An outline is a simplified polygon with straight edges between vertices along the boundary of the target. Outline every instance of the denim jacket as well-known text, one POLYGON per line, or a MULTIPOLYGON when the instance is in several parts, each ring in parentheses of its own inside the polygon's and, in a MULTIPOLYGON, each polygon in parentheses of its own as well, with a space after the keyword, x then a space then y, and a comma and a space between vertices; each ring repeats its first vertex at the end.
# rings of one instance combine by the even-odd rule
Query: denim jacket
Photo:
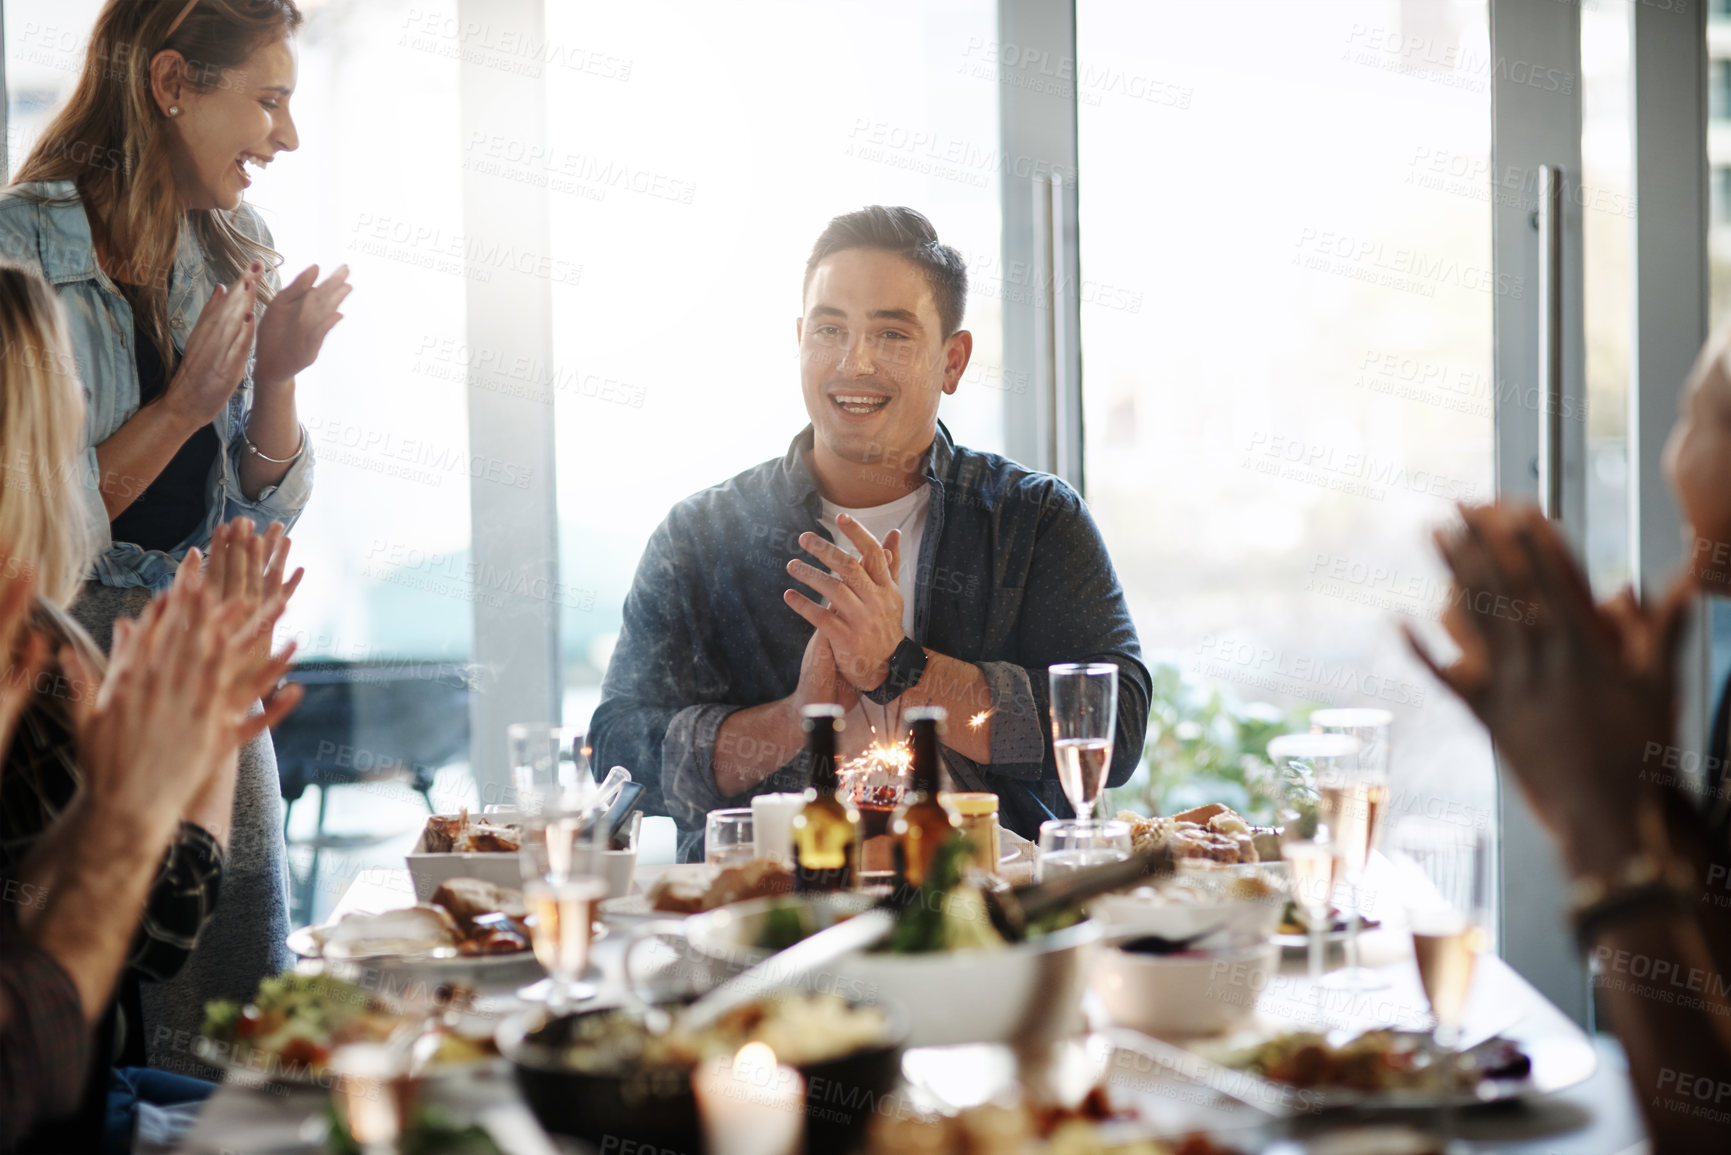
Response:
MULTIPOLYGON (((212 423, 222 450, 207 482, 208 515, 199 529, 169 552, 146 550, 135 544, 113 541, 100 491, 96 446, 108 439, 140 409, 132 309, 96 261, 89 222, 72 181, 13 185, 0 194, 0 259, 37 269, 58 293, 68 313, 73 354, 86 396, 85 452, 82 465, 89 529, 101 547, 92 577, 109 586, 165 588, 190 547, 207 548, 216 525, 245 514, 262 529, 276 521, 292 528, 311 494, 314 455, 310 444, 277 485, 263 489, 256 500, 247 500, 240 484, 240 467, 246 448, 242 435, 253 398, 252 359, 242 383, 212 423)), ((215 290, 216 279, 192 230, 184 227, 169 281, 169 318, 176 350, 182 350, 203 308, 215 290)), ((272 236, 254 209, 244 205, 231 216, 238 229, 269 246, 272 236)))
MULTIPOLYGON (((803 555, 800 533, 819 533, 820 498, 806 459, 814 438, 808 425, 785 454, 679 503, 650 538, 624 606, 623 624, 589 731, 597 768, 621 763, 649 787, 644 809, 670 813, 680 830, 681 860, 701 858, 706 813, 719 807, 748 805, 752 794, 804 790, 810 779, 809 760, 800 751, 743 796, 723 796, 713 776, 721 725, 734 711, 785 697, 795 689, 811 627, 783 603, 789 558, 803 555)), ((1043 819, 1071 812, 1062 795, 1050 739, 1047 665, 1067 661, 1110 661, 1120 668, 1117 731, 1109 783, 1121 786, 1141 759, 1152 686, 1121 586, 1093 519, 1079 495, 1061 480, 955 444, 940 422, 922 472, 933 492, 917 568, 914 641, 978 668, 988 685, 992 718, 990 762, 977 764, 946 746, 941 753, 956 789, 996 793, 1003 825, 1033 839, 1043 819)))

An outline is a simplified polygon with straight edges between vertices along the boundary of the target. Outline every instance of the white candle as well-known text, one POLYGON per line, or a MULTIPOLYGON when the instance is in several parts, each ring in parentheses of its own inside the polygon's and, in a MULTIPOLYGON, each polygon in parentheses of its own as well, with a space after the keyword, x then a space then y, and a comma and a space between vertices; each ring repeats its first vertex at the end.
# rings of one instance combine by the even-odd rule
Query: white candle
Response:
POLYGON ((694 1077, 694 1087, 708 1155, 798 1155, 804 1144, 806 1082, 795 1068, 778 1064, 772 1048, 754 1041, 743 1046, 734 1057, 711 1059, 700 1066, 694 1077))
POLYGON ((804 793, 778 793, 755 796, 751 802, 755 851, 758 857, 775 857, 792 864, 792 822, 804 807, 804 793))

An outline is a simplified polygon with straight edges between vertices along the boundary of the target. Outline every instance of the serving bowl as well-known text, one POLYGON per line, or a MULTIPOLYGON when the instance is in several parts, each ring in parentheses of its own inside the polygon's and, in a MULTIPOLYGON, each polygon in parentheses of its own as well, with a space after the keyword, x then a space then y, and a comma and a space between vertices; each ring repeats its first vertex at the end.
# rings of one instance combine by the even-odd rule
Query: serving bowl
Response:
MULTIPOLYGON (((939 1046, 1052 1039, 1068 1036, 1084 1026, 1080 1006, 1085 989, 1087 948, 1102 934, 1098 924, 1086 920, 1068 928, 1003 948, 912 954, 867 953, 850 956, 811 980, 813 987, 867 1003, 881 999, 901 1004, 910 1016, 909 1046, 939 1046)), ((759 945, 797 920, 803 934, 817 931, 870 905, 869 895, 840 894, 816 896, 787 896, 743 902, 687 918, 681 925, 686 941, 698 955, 734 968, 752 965, 773 953, 759 945)))
MULTIPOLYGON (((511 1063, 521 1093, 539 1122, 547 1130, 585 1140, 607 1151, 634 1142, 638 1151, 701 1152, 703 1144, 691 1069, 623 1067, 615 1074, 578 1070, 562 1059, 562 1049, 573 1041, 587 1018, 620 1012, 618 1007, 604 1007, 555 1016, 540 1008, 507 1018, 495 1037, 501 1054, 511 1063)), ((835 1058, 798 1066, 806 1085, 808 1152, 846 1152, 863 1142, 870 1117, 901 1080, 901 1060, 908 1033, 908 1012, 890 1003, 876 1003, 887 1022, 883 1041, 835 1058)))
POLYGON ((1122 949, 1143 936, 1139 934, 1117 934, 1102 942, 1094 958, 1089 985, 1113 1023, 1158 1036, 1211 1035, 1235 1029, 1251 1018, 1260 994, 1278 973, 1280 948, 1269 940, 1213 950, 1188 950, 1170 954, 1148 954, 1122 949))
POLYGON ((1224 868, 1202 871, 1186 871, 1160 885, 1101 896, 1089 902, 1090 915, 1103 924, 1106 934, 1152 934, 1175 940, 1196 939, 1196 945, 1209 946, 1268 939, 1277 932, 1287 900, 1288 884, 1285 864, 1262 864, 1256 873, 1224 868))
MULTIPOLYGON (((473 877, 502 886, 515 888, 523 886, 522 868, 518 853, 508 852, 469 853, 433 852, 427 849, 428 832, 424 825, 421 835, 405 857, 417 902, 427 902, 442 883, 452 878, 473 877)), ((635 875, 642 814, 633 814, 627 828, 627 849, 601 851, 601 861, 595 872, 607 880, 607 898, 618 898, 630 893, 635 875)), ((521 817, 514 809, 500 809, 477 816, 485 821, 506 824, 520 823, 521 817)))

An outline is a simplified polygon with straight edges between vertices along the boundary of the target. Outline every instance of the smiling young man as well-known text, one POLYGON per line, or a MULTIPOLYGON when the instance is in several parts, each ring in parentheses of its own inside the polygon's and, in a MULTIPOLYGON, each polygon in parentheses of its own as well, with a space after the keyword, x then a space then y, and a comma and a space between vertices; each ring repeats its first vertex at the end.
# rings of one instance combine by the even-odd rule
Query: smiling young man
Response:
POLYGON ((590 731, 598 766, 622 764, 651 786, 680 827, 682 859, 701 857, 705 814, 762 793, 805 788, 801 707, 833 701, 849 711, 842 754, 852 756, 876 737, 900 738, 902 711, 916 705, 943 705, 951 717, 943 754, 953 788, 997 793, 1002 823, 1032 838, 1043 819, 1072 813, 1059 788, 1049 735, 1046 666, 1065 661, 1112 661, 1121 672, 1112 784, 1125 780, 1140 758, 1151 686, 1124 597, 1101 538, 1081 498, 1061 480, 955 444, 937 418, 942 397, 955 392, 972 353, 972 335, 961 327, 968 280, 960 254, 939 242, 929 220, 911 209, 876 206, 835 218, 816 243, 806 269, 802 316, 797 323, 802 393, 810 421, 785 454, 679 503, 650 539, 625 604, 623 626, 590 731))

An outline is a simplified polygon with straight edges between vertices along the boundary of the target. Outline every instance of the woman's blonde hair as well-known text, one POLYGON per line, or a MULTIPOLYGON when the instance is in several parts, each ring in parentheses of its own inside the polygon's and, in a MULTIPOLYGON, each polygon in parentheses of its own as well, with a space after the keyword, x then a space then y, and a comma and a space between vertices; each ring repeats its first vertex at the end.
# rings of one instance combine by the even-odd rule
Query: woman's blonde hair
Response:
MULTIPOLYGON (((108 0, 91 34, 84 67, 74 91, 13 179, 18 183, 72 180, 84 204, 93 206, 92 227, 104 249, 118 262, 123 289, 171 371, 177 360, 169 327, 167 284, 184 225, 193 229, 219 281, 232 282, 255 260, 272 269, 282 264, 280 255, 236 226, 233 213, 215 209, 184 212, 179 208, 163 114, 152 97, 151 60, 163 51, 174 50, 185 59, 184 80, 197 91, 210 92, 225 83, 225 71, 243 63, 258 47, 296 31, 304 18, 292 0, 108 0), (115 236, 129 237, 130 251, 116 251, 115 236)), ((272 291, 261 281, 260 300, 268 302, 272 291)))
POLYGON ((35 570, 39 598, 60 608, 68 607, 77 594, 95 559, 95 541, 83 493, 82 451, 85 420, 83 394, 69 342, 64 308, 47 281, 31 270, 0 262, 0 542, 11 551, 13 567, 35 570))

